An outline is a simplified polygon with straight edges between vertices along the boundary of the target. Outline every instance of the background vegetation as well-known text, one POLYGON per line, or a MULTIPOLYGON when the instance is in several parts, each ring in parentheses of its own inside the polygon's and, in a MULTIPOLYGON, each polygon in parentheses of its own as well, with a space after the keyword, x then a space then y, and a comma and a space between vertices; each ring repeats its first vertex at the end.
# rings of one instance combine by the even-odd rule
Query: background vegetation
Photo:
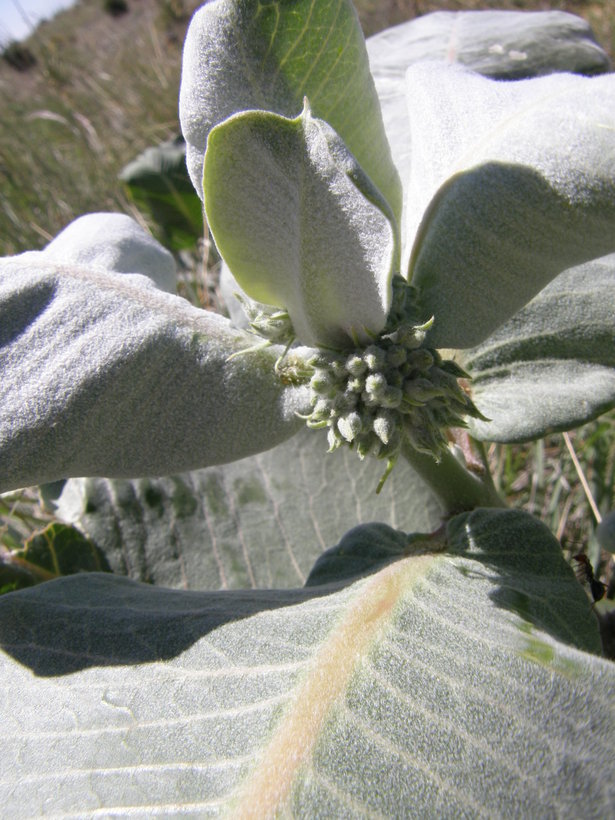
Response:
MULTIPOLYGON (((178 133, 177 105, 183 37, 192 12, 201 4, 200 0, 127 0, 128 11, 118 17, 106 13, 104 0, 79 0, 75 6, 42 23, 25 43, 37 62, 26 70, 18 71, 7 60, 0 60, 0 175, 2 191, 0 206, 0 255, 6 255, 41 247, 75 216, 97 210, 133 211, 116 176, 122 167, 145 148, 178 133)), ((541 0, 502 0, 498 4, 467 0, 357 0, 357 6, 366 34, 434 10, 485 8, 535 9, 555 8, 579 13, 590 22, 602 46, 613 56, 615 49, 615 7, 611 0, 545 2, 541 0)))
MULTIPOLYGON (((0 256, 42 247, 77 215, 94 211, 124 211, 145 223, 117 177, 122 167, 145 148, 178 134, 177 106, 183 37, 192 12, 200 5, 199 0, 126 0, 127 11, 120 15, 109 14, 104 0, 79 0, 75 6, 43 24, 23 44, 34 58, 29 65, 17 67, 8 59, 0 60, 0 256)), ((491 446, 490 456, 498 483, 511 502, 542 518, 560 538, 569 555, 587 548, 595 564, 600 553, 591 536, 596 523, 563 436, 555 435, 523 447, 491 446)), ((519 10, 558 9, 577 13, 589 21, 600 43, 612 57, 615 53, 615 5, 611 0, 544 2, 540 0, 502 0, 497 4, 472 0, 355 0, 366 34, 431 11, 500 8, 519 10)), ((615 413, 570 434, 599 511, 603 514, 615 507, 615 413)), ((33 490, 0 497, 0 565, 2 549, 12 549, 48 519, 33 490)), ((186 290, 186 294, 205 306, 216 307, 215 274, 208 282, 186 290)), ((207 240, 192 259, 194 269, 212 268, 207 240)), ((612 561, 601 560, 601 578, 610 578, 612 561)))

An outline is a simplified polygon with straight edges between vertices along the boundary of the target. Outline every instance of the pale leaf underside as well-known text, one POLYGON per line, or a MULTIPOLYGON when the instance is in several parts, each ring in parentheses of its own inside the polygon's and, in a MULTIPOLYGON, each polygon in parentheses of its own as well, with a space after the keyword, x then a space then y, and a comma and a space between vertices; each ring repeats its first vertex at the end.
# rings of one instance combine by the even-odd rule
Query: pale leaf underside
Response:
POLYGON ((68 482, 59 500, 58 515, 84 529, 104 553, 113 571, 137 580, 170 587, 196 589, 295 587, 304 583, 317 557, 356 525, 378 520, 399 529, 429 532, 439 526, 443 510, 431 491, 405 462, 400 461, 378 496, 375 492, 384 464, 371 458, 362 462, 347 448, 328 455, 325 432, 304 430, 272 450, 229 464, 163 478, 128 481, 104 479, 75 479, 68 482))
POLYGON ((558 277, 510 320, 480 346, 460 353, 462 365, 472 373, 473 398, 488 421, 469 419, 472 434, 482 439, 500 441, 525 441, 559 430, 567 430, 591 420, 615 405, 615 331, 612 294, 615 284, 615 254, 566 271, 558 277))
POLYGON ((57 813, 131 812, 139 817, 161 812, 203 816, 249 809, 268 816, 287 807, 297 816, 354 814, 488 816, 606 816, 612 804, 613 667, 609 663, 570 646, 573 642, 596 650, 596 628, 587 598, 561 556, 559 545, 537 521, 513 511, 478 511, 452 519, 448 531, 449 554, 416 554, 398 558, 376 574, 341 589, 332 585, 308 590, 219 593, 173 592, 110 576, 75 576, 1 599, 3 759, 15 761, 0 782, 4 811, 26 815, 57 813))

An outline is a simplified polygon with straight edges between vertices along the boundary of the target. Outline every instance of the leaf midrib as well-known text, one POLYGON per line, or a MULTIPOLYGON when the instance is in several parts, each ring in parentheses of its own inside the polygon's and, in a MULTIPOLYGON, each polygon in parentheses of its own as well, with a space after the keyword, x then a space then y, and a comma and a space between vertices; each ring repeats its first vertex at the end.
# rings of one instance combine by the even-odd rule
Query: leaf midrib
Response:
POLYGON ((401 560, 381 571, 364 585, 360 585, 347 610, 316 654, 293 699, 252 771, 242 785, 233 805, 232 816, 263 818, 275 816, 282 809, 290 794, 298 772, 310 757, 334 704, 344 697, 353 674, 373 644, 390 624, 397 604, 432 567, 436 556, 424 555, 401 560))

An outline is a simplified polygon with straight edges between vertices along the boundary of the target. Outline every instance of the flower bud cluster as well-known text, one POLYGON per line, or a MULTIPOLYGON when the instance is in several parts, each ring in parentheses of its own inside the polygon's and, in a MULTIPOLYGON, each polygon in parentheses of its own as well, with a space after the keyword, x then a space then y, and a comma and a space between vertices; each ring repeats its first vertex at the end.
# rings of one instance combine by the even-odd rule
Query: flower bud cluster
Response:
POLYGON ((339 352, 320 351, 307 362, 315 369, 310 381, 312 412, 305 418, 309 428, 327 428, 329 452, 346 445, 356 450, 360 458, 370 455, 388 460, 390 470, 398 455, 403 441, 407 440, 415 449, 432 455, 437 459, 448 446, 446 431, 449 427, 465 426, 464 417, 480 415, 469 397, 459 385, 458 378, 468 376, 454 362, 442 359, 436 350, 423 346, 433 320, 419 325, 413 315, 412 290, 402 279, 394 281, 394 301, 387 325, 381 335, 368 347, 339 352))

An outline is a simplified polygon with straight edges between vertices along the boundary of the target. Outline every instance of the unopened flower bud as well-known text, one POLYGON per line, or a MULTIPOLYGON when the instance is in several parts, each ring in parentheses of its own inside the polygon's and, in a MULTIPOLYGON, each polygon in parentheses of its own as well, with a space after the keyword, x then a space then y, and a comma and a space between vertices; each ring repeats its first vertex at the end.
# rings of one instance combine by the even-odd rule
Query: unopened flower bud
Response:
POLYGON ((314 353, 308 360, 308 365, 314 368, 322 368, 327 369, 329 362, 329 356, 324 353, 314 353))
POLYGON ((434 364, 434 358, 431 352, 423 347, 408 353, 407 358, 407 363, 411 368, 422 371, 428 370, 434 364))
POLYGON ((315 417, 325 418, 329 416, 331 405, 329 400, 322 398, 318 398, 314 405, 314 408, 311 414, 315 417))
POLYGON ((375 434, 369 434, 360 438, 357 444, 357 453, 362 460, 367 456, 371 456, 378 457, 380 453, 381 443, 375 434))
POLYGON ((319 395, 327 397, 328 396, 332 396, 336 391, 336 381, 328 371, 323 369, 317 369, 312 377, 310 381, 310 386, 313 391, 319 395))
POLYGON ((403 396, 402 390, 398 387, 388 385, 380 397, 380 405, 386 408, 396 408, 400 406, 403 396))
MULTIPOLYGON (((405 442, 439 460, 448 447, 447 429, 465 424, 464 418, 470 415, 480 418, 480 413, 457 380, 466 375, 456 363, 442 360, 438 351, 422 347, 433 320, 420 325, 415 292, 398 276, 393 283, 393 303, 385 330, 377 341, 367 347, 339 353, 323 351, 312 355, 306 364, 313 369, 310 381, 312 413, 305 418, 309 427, 328 427, 329 451, 337 450, 341 445, 350 446, 361 458, 372 456, 387 460, 387 467, 378 486, 378 492, 399 456, 405 442)), ((284 321, 284 316, 267 313, 267 321, 284 321)))
POLYGON ((329 427, 327 438, 329 446, 328 452, 332 452, 340 447, 344 442, 344 440, 335 427, 329 427))
POLYGON ((344 416, 340 417, 337 421, 337 428, 347 442, 351 442, 358 436, 362 429, 362 423, 361 418, 357 412, 351 412, 344 416))
POLYGON ((436 427, 414 427, 410 425, 404 425, 405 433, 412 446, 417 450, 424 453, 436 456, 442 448, 443 444, 442 437, 436 427))
POLYGON ((392 345, 386 352, 386 357, 388 364, 394 367, 399 367, 406 361, 407 355, 406 349, 402 346, 398 345, 392 345))
POLYGON ((443 388, 448 393, 455 395, 459 392, 459 386, 457 380, 454 376, 438 367, 433 367, 430 372, 429 376, 432 382, 439 387, 443 388))
POLYGON ((331 401, 333 408, 341 414, 354 410, 357 403, 357 396, 351 392, 345 391, 344 393, 340 392, 335 395, 331 401))
POLYGON ((361 395, 361 399, 364 405, 369 408, 379 406, 380 402, 379 397, 370 392, 364 391, 361 395))
POLYGON ((366 371, 368 366, 363 357, 357 354, 352 354, 347 358, 345 366, 348 373, 352 376, 357 377, 362 375, 366 371))
POLYGON ((402 346, 408 350, 420 347, 425 334, 416 331, 414 326, 407 324, 402 324, 396 330, 385 337, 396 345, 402 346))
POLYGON ((370 345, 364 350, 363 359, 370 371, 376 371, 381 369, 384 367, 386 359, 386 354, 383 349, 375 345, 370 345))
POLYGON ((404 384, 403 391, 409 401, 421 404, 426 402, 434 398, 439 397, 444 395, 444 391, 425 378, 408 379, 404 384))
POLYGON ((376 397, 382 396, 387 386, 387 382, 385 376, 381 373, 375 373, 368 376, 365 382, 365 386, 366 392, 376 397))
POLYGON ((373 422, 373 429, 376 434, 382 443, 386 445, 391 441, 396 428, 396 421, 391 414, 386 413, 382 413, 377 415, 373 422))
POLYGON ((349 379, 347 383, 347 390, 358 394, 363 392, 365 388, 365 380, 361 377, 354 377, 349 379))
POLYGON ((347 373, 344 360, 338 358, 334 358, 330 363, 330 369, 335 378, 339 380, 345 380, 347 377, 347 373))
POLYGON ((405 380, 405 376, 400 368, 396 368, 387 372, 386 376, 388 385, 392 387, 402 388, 405 380))

